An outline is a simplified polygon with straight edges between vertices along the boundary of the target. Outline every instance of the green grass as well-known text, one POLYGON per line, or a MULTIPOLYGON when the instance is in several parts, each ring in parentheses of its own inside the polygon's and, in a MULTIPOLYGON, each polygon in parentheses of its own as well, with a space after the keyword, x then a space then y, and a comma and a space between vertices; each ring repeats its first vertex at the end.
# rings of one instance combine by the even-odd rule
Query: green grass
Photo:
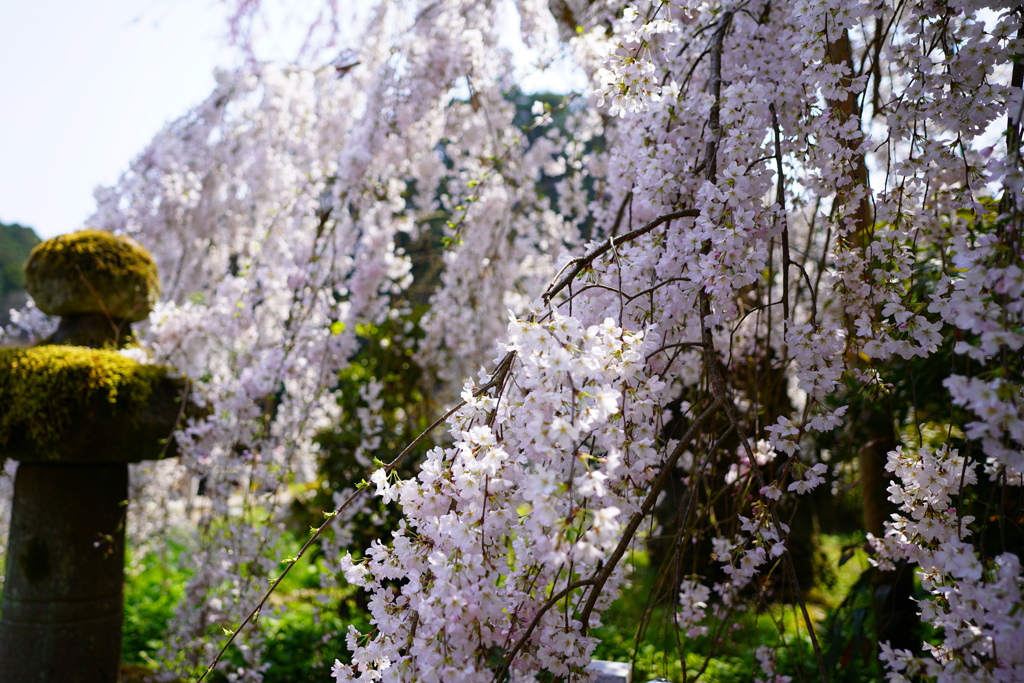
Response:
MULTIPOLYGON (((702 624, 708 628, 708 635, 688 639, 674 627, 672 603, 647 606, 646 601, 656 578, 643 553, 634 557, 633 587, 604 614, 602 627, 594 633, 601 639, 594 656, 598 659, 634 662, 634 680, 644 681, 660 677, 679 682, 696 679, 713 683, 749 682, 762 674, 754 653, 759 646, 767 646, 776 651, 777 671, 799 681, 819 680, 816 657, 799 606, 776 603, 762 604, 761 609, 715 619, 709 616, 702 624)), ((805 590, 805 599, 832 681, 877 681, 878 672, 869 648, 865 649, 869 635, 870 596, 861 594, 862 576, 869 566, 862 550, 851 551, 858 539, 826 535, 821 538, 822 565, 818 584, 805 590)))
POLYGON ((186 582, 191 574, 180 560, 184 550, 183 546, 173 541, 168 541, 160 553, 150 553, 135 563, 129 563, 125 584, 125 608, 123 638, 123 659, 125 663, 146 666, 156 665, 155 656, 163 644, 162 639, 176 606, 182 599, 186 582))
POLYGON ((347 652, 345 636, 350 623, 365 631, 368 626, 367 616, 361 608, 356 589, 346 586, 327 591, 320 587, 319 577, 323 562, 302 562, 296 564, 271 598, 271 612, 265 624, 267 643, 264 660, 271 663, 264 675, 264 683, 285 683, 304 681, 327 682, 335 658, 345 659, 347 652), (322 596, 330 600, 325 606, 317 602, 322 596))
MULTIPOLYGON (((350 623, 363 630, 368 630, 367 615, 356 589, 343 587, 325 591, 319 587, 319 575, 323 567, 322 561, 306 559, 295 565, 271 597, 257 624, 263 631, 267 644, 263 661, 270 663, 264 674, 264 683, 288 683, 304 681, 327 681, 335 658, 345 659, 347 652, 344 637, 350 623), (319 602, 326 595, 326 604, 319 602)), ((130 565, 126 573, 123 660, 135 672, 156 669, 158 653, 164 644, 162 639, 176 607, 184 596, 185 585, 191 575, 186 548, 170 540, 159 554, 151 553, 130 565)), ((294 555, 300 546, 299 539, 286 538, 280 553, 281 558, 294 555)), ((237 666, 243 663, 233 647, 225 656, 225 660, 237 666)), ((219 644, 224 638, 218 627, 211 627, 210 640, 219 644)), ((227 680, 219 671, 210 677, 211 683, 227 680)))
MULTIPOLYGON (((759 646, 775 649, 779 673, 792 676, 794 681, 818 681, 817 665, 798 605, 769 603, 735 618, 706 619, 709 635, 688 639, 673 626, 671 603, 646 606, 645 601, 656 578, 643 553, 633 556, 633 586, 603 614, 603 626, 594 633, 601 639, 594 656, 598 659, 634 662, 634 680, 644 681, 660 677, 677 682, 698 680, 713 683, 748 682, 761 675, 754 653, 759 646), (637 638, 639 624, 646 624, 642 639, 637 638)), ((326 592, 318 586, 322 561, 306 558, 295 566, 272 597, 258 623, 267 640, 265 682, 327 681, 335 657, 344 661, 348 653, 343 637, 351 623, 364 632, 368 629, 367 615, 359 591, 345 586, 326 592), (327 604, 317 603, 326 596, 327 604)), ((820 548, 824 559, 818 584, 804 593, 832 680, 852 683, 879 679, 870 641, 870 595, 862 576, 868 565, 857 539, 823 535, 820 548)), ((169 542, 160 555, 150 554, 134 565, 126 581, 125 663, 152 668, 175 605, 181 600, 190 573, 183 546, 169 542)), ((294 554, 299 540, 290 538, 280 556, 294 554)), ((226 659, 240 665, 237 652, 229 652, 226 659)), ((222 675, 215 675, 213 682, 225 680, 222 675)))

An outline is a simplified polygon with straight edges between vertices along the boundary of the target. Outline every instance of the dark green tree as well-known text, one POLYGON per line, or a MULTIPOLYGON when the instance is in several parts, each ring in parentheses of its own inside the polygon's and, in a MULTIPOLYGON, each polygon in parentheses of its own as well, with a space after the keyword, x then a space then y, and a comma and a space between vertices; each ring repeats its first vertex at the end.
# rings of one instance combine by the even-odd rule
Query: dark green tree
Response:
POLYGON ((12 224, 0 223, 0 325, 8 323, 8 310, 23 303, 25 281, 23 266, 33 247, 41 241, 33 229, 16 223, 12 224))

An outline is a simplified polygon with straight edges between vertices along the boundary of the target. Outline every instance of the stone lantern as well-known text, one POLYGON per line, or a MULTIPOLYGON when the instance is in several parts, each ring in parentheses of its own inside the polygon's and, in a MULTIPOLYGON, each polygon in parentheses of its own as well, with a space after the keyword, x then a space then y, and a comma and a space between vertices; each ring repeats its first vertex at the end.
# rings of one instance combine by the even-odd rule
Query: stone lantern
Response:
POLYGON ((122 637, 124 544, 128 491, 128 463, 176 455, 172 433, 184 414, 187 382, 168 373, 168 368, 136 362, 117 351, 130 336, 130 324, 145 319, 159 296, 158 273, 150 255, 134 241, 99 231, 83 231, 45 241, 34 249, 25 266, 28 291, 43 312, 62 317, 57 331, 46 344, 31 348, 0 349, 0 457, 18 460, 0 622, 0 683, 115 683, 119 676, 122 637))

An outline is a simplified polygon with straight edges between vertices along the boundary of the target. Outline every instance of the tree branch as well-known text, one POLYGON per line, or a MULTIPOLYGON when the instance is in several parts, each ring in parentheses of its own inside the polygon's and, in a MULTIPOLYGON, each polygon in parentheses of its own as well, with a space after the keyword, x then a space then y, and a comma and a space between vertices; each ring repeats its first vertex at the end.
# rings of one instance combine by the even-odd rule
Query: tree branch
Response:
POLYGON ((700 215, 700 211, 696 209, 684 209, 665 214, 636 229, 629 232, 618 238, 612 237, 599 245, 583 256, 574 258, 564 265, 556 276, 557 280, 547 288, 542 296, 544 303, 548 305, 554 296, 567 286, 587 267, 596 259, 610 250, 616 245, 631 241, 651 231, 661 225, 680 218, 692 218, 700 215))
POLYGON ((722 408, 722 404, 716 399, 694 421, 677 444, 675 449, 662 466, 657 478, 652 482, 650 490, 639 510, 633 514, 618 544, 594 579, 594 586, 589 595, 580 618, 582 625, 582 633, 586 634, 589 626, 589 619, 601 591, 630 544, 637 529, 643 520, 652 510, 676 463, 692 440, 715 414, 722 408))

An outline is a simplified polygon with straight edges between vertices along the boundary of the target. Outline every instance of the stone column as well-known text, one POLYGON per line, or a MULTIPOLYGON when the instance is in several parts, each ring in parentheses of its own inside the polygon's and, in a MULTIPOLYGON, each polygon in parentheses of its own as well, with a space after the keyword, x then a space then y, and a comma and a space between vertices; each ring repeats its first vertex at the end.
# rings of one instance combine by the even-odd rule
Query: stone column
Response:
POLYGON ((60 327, 47 344, 30 349, 0 349, 0 457, 18 460, 0 625, 0 683, 116 683, 119 677, 123 614, 124 529, 127 521, 128 463, 174 455, 172 433, 183 412, 184 381, 169 375, 167 368, 138 363, 116 352, 130 337, 130 323, 145 319, 160 293, 156 267, 148 253, 134 242, 100 231, 84 231, 52 239, 37 246, 26 263, 27 289, 42 312, 61 316, 60 327))

